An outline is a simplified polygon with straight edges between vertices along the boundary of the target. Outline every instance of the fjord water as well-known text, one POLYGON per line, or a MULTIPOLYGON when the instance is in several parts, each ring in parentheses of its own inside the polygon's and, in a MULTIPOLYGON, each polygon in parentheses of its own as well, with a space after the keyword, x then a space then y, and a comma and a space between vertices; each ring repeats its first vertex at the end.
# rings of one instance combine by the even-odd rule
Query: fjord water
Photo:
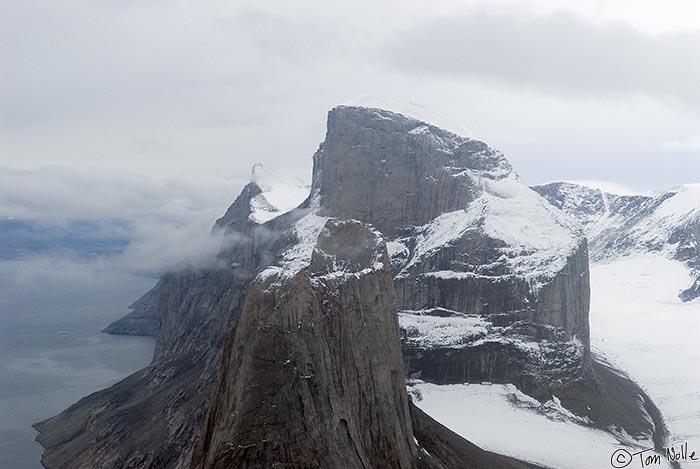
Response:
POLYGON ((106 387, 150 363, 155 341, 148 337, 110 336, 99 331, 125 313, 129 304, 154 285, 156 279, 129 274, 96 270, 76 263, 33 261, 0 261, 0 469, 40 469, 41 446, 34 441, 36 434, 31 424, 57 414, 86 395, 106 387))

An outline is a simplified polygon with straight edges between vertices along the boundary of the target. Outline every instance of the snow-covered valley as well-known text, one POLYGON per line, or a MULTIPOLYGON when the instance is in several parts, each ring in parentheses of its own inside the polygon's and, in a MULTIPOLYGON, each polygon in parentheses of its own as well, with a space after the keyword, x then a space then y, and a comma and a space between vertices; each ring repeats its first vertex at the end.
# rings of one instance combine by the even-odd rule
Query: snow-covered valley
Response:
POLYGON ((657 255, 647 254, 617 260, 609 263, 596 263, 591 266, 592 301, 590 318, 593 350, 622 368, 640 384, 660 408, 669 431, 669 444, 678 445, 687 441, 690 447, 700 449, 700 374, 697 369, 700 358, 700 342, 697 335, 700 330, 700 300, 684 303, 678 298, 678 292, 693 282, 684 264, 657 255))
POLYGON ((513 385, 481 384, 438 385, 416 381, 408 387, 417 405, 423 410, 451 430, 487 450, 514 457, 546 467, 560 469, 596 469, 609 467, 612 454, 619 448, 625 448, 632 453, 651 446, 643 444, 639 447, 624 446, 610 433, 590 427, 576 420, 569 412, 557 405, 556 401, 551 401, 543 405, 519 391, 513 385))

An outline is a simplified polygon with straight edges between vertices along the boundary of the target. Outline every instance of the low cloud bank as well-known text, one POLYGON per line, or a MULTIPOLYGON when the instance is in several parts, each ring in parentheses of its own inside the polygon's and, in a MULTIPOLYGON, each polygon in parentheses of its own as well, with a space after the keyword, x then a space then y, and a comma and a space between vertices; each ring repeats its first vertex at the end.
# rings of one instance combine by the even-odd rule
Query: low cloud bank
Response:
POLYGON ((216 218, 222 215, 243 185, 243 181, 212 178, 199 180, 157 179, 137 174, 96 169, 77 169, 62 167, 48 167, 35 170, 21 170, 0 167, 0 238, 3 242, 0 258, 17 261, 18 271, 25 278, 33 277, 32 268, 37 268, 36 276, 45 268, 72 276, 101 270, 142 275, 157 276, 165 270, 188 267, 200 267, 214 261, 223 241, 222 234, 211 234, 211 228, 216 218))

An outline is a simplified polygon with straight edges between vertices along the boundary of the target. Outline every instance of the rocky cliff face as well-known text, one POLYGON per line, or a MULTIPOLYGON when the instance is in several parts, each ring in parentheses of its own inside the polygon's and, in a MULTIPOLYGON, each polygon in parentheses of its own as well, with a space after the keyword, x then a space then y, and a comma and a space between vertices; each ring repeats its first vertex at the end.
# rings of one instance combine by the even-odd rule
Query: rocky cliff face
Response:
POLYGON ((403 374, 440 384, 489 381, 511 383, 543 401, 557 393, 563 404, 603 428, 616 424, 632 434, 653 433, 655 424, 638 404, 641 392, 627 379, 600 369, 590 355, 588 320, 588 258, 586 241, 577 223, 521 183, 505 157, 480 141, 461 137, 408 117, 378 109, 339 107, 329 113, 327 137, 315 155, 311 194, 293 210, 283 206, 297 190, 278 190, 259 179, 260 169, 214 228, 225 231, 227 242, 209 270, 168 273, 125 319, 110 326, 109 331, 158 334, 153 364, 109 389, 89 396, 58 416, 38 424, 46 467, 145 467, 149 468, 290 467, 463 467, 467 460, 476 467, 523 467, 521 463, 482 452, 408 404, 403 374))
POLYGON ((359 222, 337 222, 329 219, 319 236, 309 266, 296 273, 273 269, 264 270, 249 287, 245 306, 230 344, 225 349, 222 370, 200 445, 194 459, 196 468, 253 467, 396 468, 413 466, 417 456, 409 414, 392 283, 384 244, 380 236, 359 222))
POLYGON ((338 217, 359 219, 371 224, 391 238, 401 229, 425 224, 440 214, 463 209, 480 194, 478 183, 472 175, 495 180, 512 172, 509 163, 499 154, 482 142, 461 137, 419 121, 382 110, 350 107, 339 107, 329 113, 327 137, 316 157, 313 189, 322 197, 322 205, 338 217))
POLYGON ((326 214, 369 222, 387 237, 404 339, 404 352, 409 375, 441 383, 474 382, 514 382, 539 395, 550 395, 554 375, 564 381, 586 368, 589 345, 588 313, 589 291, 587 243, 576 224, 522 184, 503 155, 482 142, 461 137, 416 120, 377 109, 342 107, 330 111, 327 137, 315 157, 312 198, 326 214), (448 334, 441 326, 446 324, 453 326, 448 334))
POLYGON ((682 262, 695 274, 696 282, 679 293, 681 300, 688 301, 700 297, 700 185, 687 185, 656 196, 638 195, 620 195, 573 183, 556 182, 532 187, 555 206, 579 220, 586 231, 590 240, 592 260, 608 260, 623 256, 648 253, 657 253, 682 262))
POLYGON ((157 346, 152 364, 108 389, 86 397, 57 416, 35 425, 39 433, 38 440, 45 448, 41 463, 50 468, 139 468, 188 467, 191 448, 198 433, 198 426, 206 413, 208 398, 220 357, 220 344, 224 333, 239 314, 243 299, 240 285, 244 280, 228 269, 215 269, 210 271, 170 273, 162 279, 153 295, 158 296, 157 306, 161 316, 157 346))

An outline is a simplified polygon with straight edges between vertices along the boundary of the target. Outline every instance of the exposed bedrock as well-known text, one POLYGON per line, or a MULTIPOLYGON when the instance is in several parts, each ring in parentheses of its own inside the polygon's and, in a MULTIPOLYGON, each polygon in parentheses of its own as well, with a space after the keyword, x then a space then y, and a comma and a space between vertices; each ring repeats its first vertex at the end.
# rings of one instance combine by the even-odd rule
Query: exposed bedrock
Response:
MULTIPOLYGON (((239 261, 236 268, 219 260, 206 269, 173 271, 165 274, 156 285, 132 306, 133 312, 108 327, 106 331, 157 335, 153 361, 149 366, 107 389, 87 396, 58 415, 35 425, 39 433, 37 439, 45 449, 41 462, 48 468, 77 469, 116 468, 189 468, 192 448, 207 410, 210 396, 220 362, 222 339, 235 323, 242 308, 246 289, 252 277, 251 269, 262 256, 252 256, 253 231, 244 223, 225 249, 239 261)), ((254 192, 240 195, 234 204, 242 207, 254 192)), ((233 230, 232 221, 228 226, 233 230)))
POLYGON ((394 236, 399 229, 426 223, 439 214, 461 209, 480 193, 476 184, 467 174, 458 174, 467 168, 482 172, 487 178, 510 170, 510 166, 502 156, 480 141, 460 137, 428 124, 383 110, 340 106, 329 113, 326 139, 315 162, 313 190, 319 190, 324 204, 338 218, 357 219, 372 224, 388 237, 394 236))
POLYGON ((472 256, 478 256, 483 264, 493 266, 501 255, 496 249, 482 246, 493 243, 502 244, 487 237, 471 237, 459 239, 455 245, 444 247, 435 254, 416 264, 412 268, 397 275, 395 281, 400 309, 417 311, 438 307, 469 314, 492 316, 511 322, 527 320, 535 323, 551 325, 565 331, 568 337, 577 337, 589 348, 590 338, 588 317, 590 294, 587 244, 583 238, 578 248, 567 258, 565 266, 535 292, 528 280, 518 276, 505 273, 473 274, 462 267, 466 263, 472 266, 479 261, 472 256), (465 262, 463 253, 468 253, 472 258, 465 262))
POLYGON ((410 409, 405 385, 393 286, 384 244, 378 233, 359 222, 329 220, 320 234, 309 267, 296 273, 275 270, 262 272, 249 288, 244 308, 235 330, 226 341, 219 378, 200 440, 194 451, 193 466, 198 469, 249 468, 431 468, 436 469, 481 467, 508 468, 533 467, 528 464, 483 451, 443 427, 415 408, 410 409))
POLYGON ((487 145, 385 111, 340 107, 329 113, 327 138, 315 156, 313 194, 328 214, 343 218, 355 218, 374 225, 394 244, 391 259, 399 310, 420 316, 441 307, 458 315, 476 316, 490 324, 486 333, 458 345, 435 342, 403 346, 408 374, 439 383, 474 382, 511 382, 542 401, 558 396, 563 403, 601 428, 617 426, 637 435, 663 435, 663 423, 640 388, 623 376, 609 374, 593 361, 590 351, 589 309, 590 285, 587 241, 576 224, 522 184, 504 157, 487 145), (650 423, 648 413, 658 417, 650 423))
POLYGON ((392 283, 382 242, 367 228, 356 222, 329 222, 319 240, 311 266, 287 279, 275 274, 256 280, 249 288, 245 305, 234 334, 225 348, 219 383, 214 393, 212 405, 194 461, 196 468, 260 467, 387 468, 412 467, 418 453, 413 442, 400 346, 392 283), (347 248, 358 246, 354 253, 347 248))

